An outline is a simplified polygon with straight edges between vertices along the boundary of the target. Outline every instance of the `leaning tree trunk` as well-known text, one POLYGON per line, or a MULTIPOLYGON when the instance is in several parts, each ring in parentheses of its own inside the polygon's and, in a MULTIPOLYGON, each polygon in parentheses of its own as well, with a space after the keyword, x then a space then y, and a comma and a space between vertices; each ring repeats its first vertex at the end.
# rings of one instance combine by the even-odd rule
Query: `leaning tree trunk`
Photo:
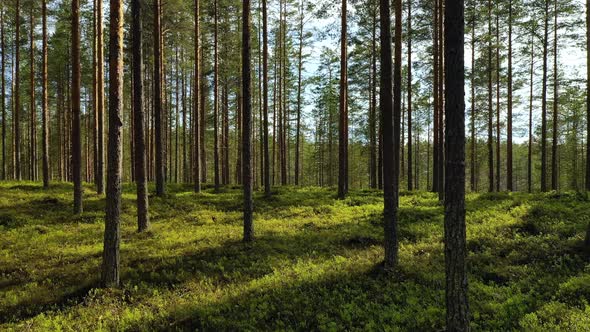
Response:
POLYGON ((134 93, 134 129, 135 151, 130 152, 135 154, 135 176, 137 188, 137 213, 138 231, 142 232, 149 229, 148 198, 146 159, 145 132, 144 126, 145 120, 143 85, 143 56, 142 41, 143 41, 141 0, 132 0, 131 6, 132 18, 132 41, 133 63, 132 67, 134 83, 133 85, 134 93))
POLYGON ((72 128, 71 132, 72 138, 71 146, 72 152, 72 178, 74 185, 74 213, 78 214, 82 213, 82 183, 81 170, 82 168, 81 161, 82 163, 80 113, 80 90, 81 86, 80 82, 81 78, 80 65, 80 33, 79 0, 72 0, 72 39, 71 46, 72 68, 71 99, 71 104, 72 120, 71 124, 72 128))
POLYGON ((253 201, 252 196, 253 192, 252 188, 253 182, 252 173, 252 141, 251 137, 252 131, 252 114, 251 91, 251 54, 250 31, 250 0, 243 0, 242 31, 242 76, 243 112, 243 121, 242 140, 243 146, 242 151, 243 155, 242 162, 242 172, 244 196, 244 235, 243 239, 246 243, 252 241, 254 237, 253 220, 253 201))
POLYGON ((465 260, 466 256, 465 193, 465 138, 464 61, 464 9, 463 0, 450 0, 446 2, 445 19, 445 100, 446 140, 445 211, 445 253, 446 287, 446 331, 469 331, 469 319, 467 273, 465 260))
MULTIPOLYGON (((122 138, 123 80, 123 9, 122 0, 110 0, 110 18, 109 74, 109 117, 107 183, 106 210, 103 261, 102 280, 104 287, 115 287, 119 286, 120 258, 119 252, 120 240, 121 198, 122 190, 121 186, 122 168, 122 138)), ((133 52, 137 53, 141 47, 135 47, 133 52)), ((140 42, 135 37, 133 43, 140 42)))

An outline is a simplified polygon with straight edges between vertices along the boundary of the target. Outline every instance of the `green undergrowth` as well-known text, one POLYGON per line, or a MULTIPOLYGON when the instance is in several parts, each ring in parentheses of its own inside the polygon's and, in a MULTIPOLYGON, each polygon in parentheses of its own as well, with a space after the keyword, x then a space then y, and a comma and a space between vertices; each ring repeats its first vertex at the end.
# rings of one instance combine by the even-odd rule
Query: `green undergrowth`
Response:
MULTIPOLYGON (((285 187, 276 189, 270 199, 255 193, 255 243, 241 243, 241 192, 239 188, 228 188, 216 195, 209 186, 200 194, 191 193, 191 186, 171 185, 166 198, 150 197, 151 232, 136 234, 134 187, 128 184, 124 187, 121 250, 121 289, 105 290, 97 288, 100 272, 104 218, 104 198, 95 194, 90 185, 85 186, 83 215, 72 216, 72 185, 58 182, 45 191, 37 182, 0 182, 0 330, 72 331, 147 330, 205 330, 209 331, 262 330, 376 330, 439 331, 444 329, 445 301, 444 292, 443 209, 434 193, 401 193, 399 234, 400 242, 399 268, 392 274, 384 274, 380 268, 383 255, 382 198, 380 191, 354 190, 346 200, 336 200, 334 189, 285 187)), ((527 194, 470 194, 467 199, 467 245, 472 329, 479 331, 590 331, 590 263, 582 248, 584 233, 590 219, 590 203, 585 195, 573 193, 527 194)))

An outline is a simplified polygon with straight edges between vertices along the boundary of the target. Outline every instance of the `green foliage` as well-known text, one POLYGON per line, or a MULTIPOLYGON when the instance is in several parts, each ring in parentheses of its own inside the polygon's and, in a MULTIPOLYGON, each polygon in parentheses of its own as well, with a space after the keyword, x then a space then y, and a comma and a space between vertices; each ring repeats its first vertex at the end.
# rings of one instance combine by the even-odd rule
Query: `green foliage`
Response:
MULTIPOLYGON (((382 196, 378 190, 353 191, 346 200, 338 200, 330 189, 311 187, 277 187, 271 199, 265 199, 260 192, 255 195, 255 225, 257 240, 251 244, 241 243, 241 190, 229 188, 216 196, 209 187, 200 195, 192 194, 190 186, 171 185, 168 197, 150 199, 152 231, 142 234, 136 233, 134 185, 124 185, 121 257, 123 286, 115 290, 98 289, 102 249, 104 198, 95 194, 89 185, 84 192, 85 212, 76 218, 71 215, 71 185, 58 183, 45 192, 38 183, 0 183, 0 330, 68 331, 91 330, 395 330, 430 331, 444 329, 444 304, 443 209, 434 193, 402 193, 400 200, 400 268, 394 276, 385 275, 380 268, 382 257, 382 196)), ((470 300, 473 330, 582 331, 590 329, 590 266, 580 247, 588 220, 589 203, 584 196, 572 193, 530 195, 501 193, 468 196, 467 208, 470 300)))

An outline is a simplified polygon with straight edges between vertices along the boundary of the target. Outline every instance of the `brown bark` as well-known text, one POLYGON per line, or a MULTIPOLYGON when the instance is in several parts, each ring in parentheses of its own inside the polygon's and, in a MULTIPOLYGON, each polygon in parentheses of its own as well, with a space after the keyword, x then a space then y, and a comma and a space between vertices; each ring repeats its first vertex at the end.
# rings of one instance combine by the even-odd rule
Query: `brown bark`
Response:
POLYGON ((445 88, 446 151, 445 184, 445 247, 446 294, 446 331, 469 331, 469 315, 466 258, 465 189, 465 125, 464 114, 465 110, 464 89, 464 7, 463 0, 447 1, 445 12, 445 88))
POLYGON ((514 191, 513 176, 513 157, 512 126, 513 122, 512 118, 513 98, 513 76, 512 59, 513 55, 512 36, 513 26, 512 17, 513 15, 512 0, 509 0, 508 27, 508 71, 507 104, 507 191, 514 191))
MULTIPOLYGON (((103 287, 119 287, 120 261, 120 254, 119 250, 120 242, 121 197, 122 191, 121 183, 122 171, 122 133, 123 85, 123 9, 122 0, 110 0, 110 18, 109 74, 109 118, 107 184, 106 211, 105 224, 102 279, 103 287)), ((141 99, 136 97, 136 101, 141 99)))
POLYGON ((549 0, 545 0, 544 21, 543 54, 543 63, 542 96, 542 113, 541 136, 541 191, 546 193, 547 189, 547 114, 547 72, 548 67, 547 63, 548 53, 548 40, 549 0))
POLYGON ((14 96, 13 117, 13 134, 14 146, 13 150, 15 162, 14 163, 14 179, 18 181, 22 180, 21 167, 20 131, 20 77, 20 0, 16 0, 15 12, 16 10, 15 25, 15 64, 13 96, 14 96))
POLYGON ((262 0, 263 20, 263 72, 262 70, 263 78, 262 82, 263 84, 263 125, 264 165, 264 189, 266 198, 271 196, 271 183, 269 145, 269 131, 268 108, 268 23, 267 4, 267 0, 262 0))
POLYGON ((3 5, 0 9, 0 48, 2 49, 1 64, 1 71, 0 75, 1 81, 1 98, 0 105, 2 108, 2 134, 1 132, 2 140, 1 144, 2 146, 2 153, 1 176, 1 180, 7 180, 6 167, 6 156, 7 158, 6 149, 6 100, 5 102, 6 92, 5 86, 6 82, 5 80, 6 60, 6 50, 4 30, 4 21, 5 9, 3 5))
POLYGON ((43 184, 44 188, 48 188, 50 175, 49 166, 49 116, 48 103, 47 80, 48 73, 47 68, 47 0, 43 0, 42 3, 42 77, 42 170, 43 184))
POLYGON ((156 195, 161 197, 165 195, 165 166, 164 145, 163 120, 162 89, 162 65, 161 23, 161 0, 154 0, 153 4, 154 16, 154 82, 155 86, 154 91, 154 114, 155 136, 155 166, 156 188, 156 195))
POLYGON ((71 108, 72 120, 71 125, 72 171, 72 178, 74 185, 74 213, 78 214, 82 213, 82 176, 81 178, 82 161, 80 113, 80 90, 81 86, 80 57, 80 33, 79 0, 72 0, 72 41, 71 48, 72 68, 71 101, 71 108))
POLYGON ((30 14, 30 29, 29 33, 30 47, 30 105, 29 114, 30 115, 29 132, 29 156, 30 160, 29 165, 29 179, 33 181, 37 181, 37 134, 36 130, 37 124, 36 116, 35 87, 35 59, 34 52, 35 54, 34 32, 35 26, 34 5, 31 3, 30 14))
POLYGON ((243 150, 243 166, 242 170, 243 174, 244 206, 244 241, 248 242, 252 241, 254 237, 253 222, 252 175, 252 143, 251 136, 252 130, 251 77, 251 67, 250 22, 250 0, 243 0, 242 33, 242 73, 243 109, 243 129, 242 134, 243 150))
POLYGON ((407 180, 408 190, 410 191, 414 190, 413 178, 413 174, 412 159, 413 154, 412 147, 413 149, 412 136, 412 15, 411 0, 408 3, 408 15, 407 19, 408 29, 407 33, 408 43, 408 48, 407 52, 408 56, 407 91, 407 126, 408 130, 407 153, 408 167, 407 172, 407 180))
POLYGON ((213 122, 214 130, 214 184, 215 192, 219 192, 220 188, 219 159, 218 119, 219 113, 219 104, 218 97, 219 93, 218 88, 219 83, 218 62, 218 1, 214 0, 214 94, 213 100, 214 106, 214 124, 213 122))
POLYGON ((104 171, 105 167, 104 163, 105 153, 104 145, 105 140, 104 135, 104 103, 104 66, 103 25, 102 18, 103 12, 102 1, 97 0, 96 12, 97 18, 96 24, 97 60, 97 64, 96 68, 97 72, 97 118, 97 139, 97 160, 96 162, 97 168, 95 172, 96 184, 96 189, 98 194, 104 194, 104 171))
POLYGON ((488 64, 488 112, 488 140, 487 144, 488 156, 488 175, 489 187, 488 191, 493 193, 494 189, 494 162, 493 139, 493 116, 492 93, 493 95, 492 86, 492 17, 492 1, 488 0, 488 64))
POLYGON ((341 34, 340 73, 339 109, 339 159, 338 192, 338 196, 340 199, 344 199, 348 192, 348 107, 347 103, 348 99, 347 68, 347 0, 342 0, 341 27, 341 34))
POLYGON ((194 153, 193 170, 194 192, 199 193, 201 190, 201 160, 200 155, 201 151, 201 126, 204 124, 200 120, 201 107, 205 107, 200 104, 200 95, 202 92, 200 88, 200 60, 200 12, 200 0, 195 0, 194 5, 195 26, 194 29, 194 55, 195 59, 194 68, 194 82, 192 98, 193 98, 192 127, 193 131, 193 149, 194 153))
POLYGON ((552 149, 551 172, 551 190, 558 190, 559 185, 558 170, 558 114, 559 92, 559 83, 558 60, 558 14, 557 1, 554 1, 554 30, 553 51, 554 49, 553 58, 553 73, 554 77, 553 92, 554 97, 553 104, 553 114, 552 118, 553 122, 552 131, 552 149))

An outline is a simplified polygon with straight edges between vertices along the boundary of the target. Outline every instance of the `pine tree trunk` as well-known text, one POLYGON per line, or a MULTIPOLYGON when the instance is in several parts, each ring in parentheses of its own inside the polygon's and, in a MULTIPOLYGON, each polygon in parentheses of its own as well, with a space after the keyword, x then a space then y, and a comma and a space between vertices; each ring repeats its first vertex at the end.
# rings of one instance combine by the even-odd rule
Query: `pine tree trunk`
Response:
POLYGON ((213 95, 214 113, 214 183, 215 192, 218 193, 220 190, 219 157, 218 127, 219 100, 218 102, 218 75, 219 77, 218 68, 218 1, 214 0, 214 91, 213 95))
POLYGON ((534 90, 534 48, 533 37, 531 34, 530 45, 531 58, 530 65, 530 78, 529 83, 530 87, 529 106, 529 112, 528 135, 529 135, 528 140, 527 168, 527 182, 528 192, 531 193, 532 191, 532 156, 533 134, 532 130, 533 128, 533 122, 532 122, 534 90))
POLYGON ((377 61, 376 56, 377 50, 376 46, 377 14, 377 7, 373 8, 372 23, 371 54, 371 71, 370 78, 371 86, 370 93, 371 97, 370 104, 369 128, 370 142, 370 187, 374 189, 378 188, 378 180, 377 171, 378 166, 377 157, 378 153, 377 140, 377 95, 376 91, 377 83, 377 61))
MULTIPOLYGON (((590 147, 590 0, 586 0, 586 49, 587 71, 586 76, 587 80, 586 89, 586 118, 587 122, 586 143, 586 166, 585 183, 585 187, 586 191, 590 191, 590 149, 587 147, 590 147)), ((587 246, 590 246, 590 223, 586 239, 587 246)))
POLYGON ((200 42, 200 0, 195 0, 194 5, 194 15, 195 19, 194 36, 194 55, 195 59, 194 68, 194 79, 193 96, 192 94, 194 108, 193 109, 192 127, 193 131, 193 149, 194 153, 193 170, 194 192, 199 193, 201 190, 201 160, 200 156, 201 150, 201 126, 204 124, 200 120, 201 107, 205 107, 200 104, 200 96, 202 92, 200 88, 200 77, 201 73, 200 69, 200 51, 201 47, 200 42))
POLYGON ((348 108, 347 101, 348 97, 347 70, 347 0, 342 0, 341 27, 341 34, 340 73, 339 111, 339 165, 338 188, 338 196, 340 199, 344 199, 348 192, 348 108))
POLYGON ((477 142, 475 126, 476 103, 475 90, 475 80, 476 76, 475 69, 475 53, 476 37, 475 33, 476 29, 476 21, 477 15, 475 2, 473 2, 471 24, 471 85, 471 101, 470 124, 471 138, 470 161, 470 187, 472 192, 477 192, 476 175, 476 156, 477 142))
POLYGON ((549 0, 545 0, 544 21, 543 55, 543 65, 542 100, 542 113, 541 136, 541 191, 546 193, 547 189, 547 117, 547 71, 548 67, 547 63, 548 53, 548 40, 549 0))
POLYGON ((301 159, 300 153, 301 154, 300 148, 301 140, 301 121, 302 87, 302 69, 303 61, 302 57, 303 45, 303 21, 304 15, 303 13, 304 9, 302 0, 301 5, 301 9, 299 27, 299 40, 298 63, 298 81, 297 104, 296 137, 295 160, 295 185, 299 186, 300 182, 300 177, 301 167, 300 163, 301 159))
POLYGON ((496 17, 496 161, 496 191, 500 192, 501 176, 501 131, 500 114, 501 110, 500 99, 501 92, 500 87, 500 72, 501 68, 500 55, 500 51, 499 44, 500 46, 499 28, 499 15, 497 12, 496 17))
POLYGON ((165 195, 165 172, 164 139, 162 93, 162 72, 161 31, 160 22, 161 24, 160 14, 161 0, 154 0, 153 4, 154 24, 154 82, 155 86, 154 91, 154 105, 155 139, 155 161, 156 195, 161 197, 165 195))
POLYGON ((29 63, 30 71, 30 128, 29 133, 30 135, 29 140, 30 150, 29 155, 30 159, 29 170, 29 179, 33 181, 37 181, 37 157, 36 134, 36 114, 35 89, 35 58, 34 54, 35 50, 34 33, 35 24, 34 9, 33 4, 31 4, 30 15, 30 29, 29 33, 30 37, 30 65, 29 63))
POLYGON ((47 0, 42 0, 42 28, 43 32, 42 61, 42 152, 42 162, 43 184, 44 188, 48 188, 50 175, 49 170, 49 116, 48 103, 47 80, 48 73, 47 72, 47 0))
POLYGON ((553 87, 554 91, 553 110, 552 142, 551 179, 551 190, 558 190, 559 179, 558 176, 558 114, 559 92, 558 87, 559 84, 558 58, 558 14, 557 1, 554 1, 554 36, 553 45, 554 49, 553 58, 554 62, 553 67, 554 82, 553 87))
POLYGON ((446 135, 445 200, 445 259, 446 281, 446 331, 469 331, 469 316, 466 260, 465 189, 465 125, 464 114, 465 110, 464 91, 464 9, 463 0, 451 0, 446 3, 445 16, 445 104, 446 135))
POLYGON ((102 1, 97 0, 96 14, 97 16, 97 26, 96 30, 97 36, 97 68, 97 107, 98 109, 97 114, 98 118, 97 122, 98 142, 97 163, 96 176, 96 189, 98 194, 104 194, 104 163, 105 153, 104 146, 105 142, 104 133, 104 85, 104 66, 103 25, 102 18, 103 12, 102 5, 102 1))
POLYGON ((14 85, 13 92, 14 97, 13 116, 13 134, 14 146, 13 150, 15 162, 14 163, 14 179, 18 181, 22 180, 21 167, 20 131, 20 88, 20 15, 20 0, 16 0, 15 14, 15 61, 14 85))
POLYGON ((513 163, 512 130, 512 125, 513 121, 512 119, 513 97, 513 77, 512 58, 513 54, 512 45, 512 16, 513 12, 512 5, 512 0, 509 0, 508 29, 508 65, 507 110, 507 191, 514 191, 513 178, 513 163))
MULTIPOLYGON (((400 159, 395 157, 397 140, 394 122, 399 120, 399 113, 396 120, 394 113, 392 78, 392 54, 390 4, 389 0, 380 0, 380 42, 381 50, 380 101, 383 142, 383 169, 388 171, 383 171, 384 206, 385 259, 384 263, 387 270, 392 270, 396 267, 398 259, 398 228, 397 224, 398 190, 395 169, 400 159)), ((395 15, 401 31, 401 0, 395 0, 395 15)), ((396 43, 402 42, 397 37, 398 29, 396 24, 396 43)), ((401 62, 396 62, 396 66, 401 66, 401 62)), ((395 73, 401 74, 398 68, 395 73)), ((398 84, 395 89, 402 88, 398 84)))
POLYGON ((268 107, 268 23, 267 4, 267 0, 262 0, 263 20, 263 72, 262 70, 263 78, 263 107, 264 125, 263 123, 264 130, 263 134, 264 148, 264 189, 266 198, 271 196, 271 184, 269 144, 269 130, 268 107))
MULTIPOLYGON (((103 259, 102 282, 104 287, 115 287, 119 286, 120 242, 121 194, 122 162, 122 133, 123 85, 123 9, 122 0, 110 0, 109 69, 109 117, 107 183, 106 212, 103 259)), ((139 47, 135 47, 133 52, 137 54, 139 47)), ((140 42, 137 38, 133 38, 134 42, 140 42)), ((142 99, 136 97, 136 102, 142 99)), ((135 72, 139 69, 134 66, 135 72)))
POLYGON ((1 81, 1 97, 0 105, 2 108, 2 134, 1 132, 2 138, 2 154, 1 177, 2 180, 7 180, 6 167, 6 102, 5 103, 6 91, 5 86, 6 82, 5 78, 6 62, 6 53, 4 29, 4 21, 5 9, 3 5, 0 9, 0 47, 2 48, 1 63, 1 71, 0 75, 1 81))
POLYGON ((412 165, 413 155, 412 147, 413 149, 412 136, 412 15, 411 0, 408 3, 408 15, 407 19, 408 29, 407 33, 408 43, 408 48, 407 52, 408 56, 408 63, 407 67, 408 73, 407 92, 408 96, 407 115, 408 140, 407 145, 408 145, 407 158, 408 162, 407 177, 408 190, 410 191, 414 190, 413 177, 413 169, 412 165))
POLYGON ((250 33, 250 0, 243 0, 242 35, 242 76, 243 108, 243 128, 242 132, 243 154, 243 166, 242 170, 243 174, 244 202, 244 241, 248 242, 252 241, 254 237, 253 222, 252 175, 252 142, 251 138, 252 128, 252 114, 251 91, 251 56, 250 33))
POLYGON ((81 162, 82 162, 80 112, 80 90, 81 86, 80 82, 81 78, 80 65, 80 38, 79 5, 79 0, 72 0, 72 45, 71 43, 72 65, 71 104, 72 120, 71 129, 72 167, 72 177, 74 185, 74 213, 78 214, 82 213, 82 182, 81 171, 82 167, 81 162))
POLYGON ((494 162, 493 139, 493 111, 492 96, 493 92, 492 85, 492 19, 492 1, 488 0, 488 64, 488 112, 488 140, 487 144, 488 148, 488 173, 489 187, 488 191, 493 193, 494 189, 494 162))
POLYGON ((440 81, 439 72, 439 61, 438 32, 440 25, 438 21, 439 15, 439 4, 441 0, 434 0, 434 11, 433 44, 433 110, 433 161, 432 184, 432 192, 439 193, 439 169, 438 165, 439 161, 439 128, 441 127, 439 124, 439 97, 439 79, 440 81))
POLYGON ((134 90, 134 117, 135 151, 131 152, 135 154, 135 173, 137 189, 137 213, 138 231, 141 232, 148 230, 150 225, 149 221, 148 206, 149 208, 148 197, 146 159, 146 151, 144 126, 145 120, 143 86, 143 54, 142 43, 143 39, 142 20, 142 7, 141 0, 132 0, 131 6, 132 20, 133 63, 132 67, 134 82, 133 86, 134 90))

